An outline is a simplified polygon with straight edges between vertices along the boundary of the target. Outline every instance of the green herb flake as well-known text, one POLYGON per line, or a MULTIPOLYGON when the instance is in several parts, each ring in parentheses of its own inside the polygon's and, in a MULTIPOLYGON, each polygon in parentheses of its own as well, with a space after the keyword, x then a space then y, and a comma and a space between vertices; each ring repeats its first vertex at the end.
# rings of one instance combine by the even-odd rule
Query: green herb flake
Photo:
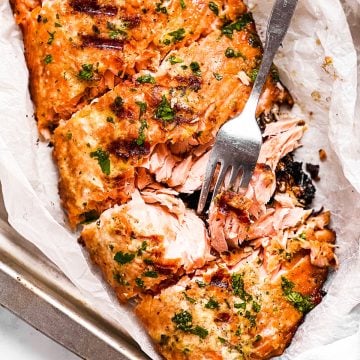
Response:
POLYGON ((245 309, 246 307, 246 303, 244 302, 242 303, 236 303, 234 304, 234 308, 241 309, 245 309))
POLYGON ((140 146, 144 145, 146 137, 145 133, 145 129, 149 128, 147 123, 146 120, 141 120, 140 125, 138 132, 138 136, 136 140, 136 144, 140 146))
POLYGON ((241 332, 242 332, 240 327, 238 327, 235 333, 236 336, 241 336, 241 332))
POLYGON ((218 300, 217 302, 214 298, 210 298, 208 302, 205 304, 205 308, 210 309, 219 309, 220 306, 219 305, 218 300))
POLYGON ((258 342, 262 340, 262 336, 259 334, 258 333, 255 337, 254 342, 258 342))
POLYGON ((226 339, 222 338, 223 337, 218 337, 218 340, 223 344, 225 344, 227 342, 226 339))
POLYGON ((209 3, 209 8, 214 14, 218 16, 219 14, 219 8, 217 4, 215 2, 211 1, 209 3))
POLYGON ((201 71, 200 66, 198 62, 191 62, 190 64, 190 68, 195 75, 199 76, 201 75, 201 71))
POLYGON ((149 271, 145 271, 143 274, 144 277, 155 278, 159 277, 158 276, 158 273, 157 272, 152 270, 147 270, 149 271))
POLYGON ((49 54, 45 56, 44 61, 45 64, 50 64, 53 60, 53 58, 51 54, 49 54))
POLYGON ((183 28, 179 28, 179 29, 169 33, 168 34, 171 38, 172 36, 172 42, 175 43, 179 42, 184 39, 185 35, 185 29, 183 28))
POLYGON ((171 320, 176 324, 176 329, 179 329, 184 331, 188 331, 191 329, 192 325, 192 314, 185 310, 183 310, 178 313, 175 313, 171 320))
POLYGON ((175 56, 176 55, 171 55, 168 60, 172 65, 179 63, 181 63, 184 61, 180 58, 175 56))
POLYGON ((186 4, 184 0, 180 0, 180 5, 182 9, 185 9, 186 8, 186 4))
POLYGON ((223 79, 223 76, 221 74, 217 73, 213 73, 213 75, 215 78, 215 79, 219 81, 223 79))
POLYGON ((255 301, 253 301, 252 304, 252 310, 257 313, 261 310, 261 305, 259 304, 255 301))
POLYGON ((140 247, 137 252, 137 256, 141 256, 144 250, 145 252, 147 248, 147 242, 145 241, 143 241, 140 247))
POLYGON ((66 138, 67 140, 71 140, 72 138, 72 134, 69 130, 66 134, 66 138))
POLYGON ((186 300, 190 302, 192 304, 193 304, 197 301, 196 300, 188 296, 186 292, 184 290, 183 294, 186 300))
POLYGON ((154 261, 148 258, 144 258, 146 259, 143 259, 144 263, 148 265, 153 265, 154 263, 154 261))
POLYGON ((49 35, 49 37, 47 43, 49 45, 51 45, 53 43, 55 36, 56 31, 52 32, 47 31, 49 35))
POLYGON ((281 285, 283 293, 288 301, 299 311, 304 314, 308 313, 311 310, 315 307, 315 305, 311 300, 309 296, 302 295, 302 294, 293 290, 293 289, 295 285, 290 281, 284 277, 281 277, 282 282, 281 285))
POLYGON ((251 70, 250 74, 249 75, 250 80, 254 83, 257 77, 259 70, 255 68, 256 69, 251 70))
POLYGON ((163 39, 163 44, 166 45, 170 45, 171 44, 171 40, 169 39, 165 39, 164 41, 163 39))
POLYGON ((115 123, 114 120, 114 118, 110 116, 109 115, 106 119, 107 122, 111 123, 115 123))
POLYGON ((164 334, 161 334, 159 344, 160 345, 162 346, 167 345, 170 339, 170 337, 164 334))
POLYGON ((298 237, 303 240, 306 240, 306 236, 305 232, 301 232, 303 233, 300 233, 298 237))
POLYGON ((195 281, 199 288, 203 288, 206 287, 206 283, 200 280, 195 280, 195 281))
POLYGON ((78 76, 81 80, 90 81, 93 79, 94 74, 93 69, 93 65, 91 64, 83 64, 82 67, 83 68, 79 71, 78 76))
POLYGON ((125 279, 125 278, 124 274, 121 274, 117 272, 114 272, 113 275, 113 279, 117 281, 120 285, 129 285, 129 284, 125 279))
POLYGON ((126 37, 127 35, 127 33, 123 30, 116 27, 116 25, 108 21, 107 24, 107 29, 111 31, 109 31, 109 36, 111 39, 115 39, 119 36, 122 35, 120 36, 126 37))
POLYGON ((109 154, 101 149, 100 148, 90 153, 90 157, 93 158, 97 159, 99 165, 103 173, 107 175, 110 175, 110 163, 109 154))
POLYGON ((137 101, 135 102, 137 106, 138 106, 140 111, 139 114, 139 118, 141 118, 143 116, 147 109, 147 103, 145 102, 137 101))
POLYGON ((136 79, 137 82, 142 84, 146 83, 155 84, 155 79, 152 75, 148 74, 140 76, 136 79))
POLYGON ((230 38, 232 38, 234 31, 240 31, 244 28, 245 28, 247 24, 248 24, 254 21, 253 20, 251 13, 246 13, 241 15, 240 15, 238 19, 236 21, 232 22, 225 22, 221 29, 222 34, 230 38))
POLYGON ((237 58, 242 57, 244 56, 240 53, 242 52, 237 51, 230 47, 228 47, 225 51, 225 56, 228 58, 237 58))
POLYGON ((170 103, 167 99, 165 95, 163 95, 160 103, 156 109, 155 113, 155 117, 158 119, 160 119, 166 122, 171 121, 173 121, 175 117, 175 111, 171 108, 170 103))
POLYGON ((62 26, 59 22, 55 22, 54 26, 55 24, 55 27, 62 27, 62 26))
POLYGON ((256 316, 253 315, 249 312, 251 311, 246 311, 244 317, 249 320, 250 324, 251 327, 255 327, 256 325, 256 316))
POLYGON ((190 334, 191 333, 198 336, 202 339, 204 339, 208 336, 209 332, 204 328, 200 326, 195 326, 194 328, 190 330, 190 334))
POLYGON ((233 289, 234 295, 239 296, 244 302, 252 300, 252 296, 245 291, 244 286, 244 282, 242 276, 239 274, 233 274, 231 280, 232 287, 233 289))
POLYGON ((158 3, 156 3, 156 11, 159 12, 164 13, 162 14, 167 14, 168 12, 166 7, 162 6, 162 2, 158 3))
POLYGON ((136 285, 140 288, 144 288, 144 281, 140 278, 136 278, 135 281, 136 285))
POLYGON ((135 254, 131 253, 124 253, 120 251, 115 254, 114 259, 117 262, 122 265, 129 263, 135 258, 135 254))

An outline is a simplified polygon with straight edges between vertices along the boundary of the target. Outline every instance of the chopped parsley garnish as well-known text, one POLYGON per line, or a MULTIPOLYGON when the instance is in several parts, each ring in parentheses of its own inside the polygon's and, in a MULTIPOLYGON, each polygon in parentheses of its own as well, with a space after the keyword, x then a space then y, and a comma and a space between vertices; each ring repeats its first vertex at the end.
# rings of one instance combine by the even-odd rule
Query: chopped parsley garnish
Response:
POLYGON ((244 282, 242 276, 239 274, 233 274, 231 280, 231 284, 233 289, 234 295, 239 296, 244 302, 252 300, 252 296, 245 291, 244 286, 244 282))
POLYGON ((252 315, 249 311, 246 311, 244 317, 249 320, 251 327, 254 327, 256 324, 256 316, 252 315))
POLYGON ((140 247, 137 252, 137 256, 141 256, 144 250, 145 252, 147 248, 147 242, 145 241, 143 241, 140 247))
POLYGON ((136 101, 136 105, 138 105, 140 111, 139 116, 140 119, 146 111, 147 109, 147 104, 146 102, 136 101))
POLYGON ((223 337, 218 337, 218 340, 223 344, 225 344, 227 342, 226 339, 222 338, 223 337))
POLYGON ((116 96, 113 103, 112 103, 110 107, 113 112, 118 116, 121 116, 122 113, 124 108, 124 102, 121 96, 116 96))
POLYGON ((219 8, 217 4, 215 2, 211 1, 209 3, 209 7, 212 12, 216 15, 218 16, 219 14, 219 8))
POLYGON ((170 56, 168 61, 173 65, 178 63, 182 63, 183 61, 182 59, 175 56, 176 55, 172 55, 170 56))
POLYGON ((144 281, 140 278, 136 278, 135 281, 136 285, 141 288, 144 288, 144 281))
POLYGON ((193 327, 192 324, 192 316, 188 311, 184 310, 180 311, 182 312, 177 313, 173 316, 171 320, 176 324, 176 329, 191 333, 198 336, 203 339, 208 335, 208 331, 204 328, 200 326, 197 326, 193 327))
POLYGON ((72 138, 72 134, 69 130, 66 134, 66 138, 67 140, 71 140, 72 138))
POLYGON ((176 324, 176 328, 184 331, 188 331, 191 329, 192 325, 192 316, 188 311, 184 310, 180 311, 182 312, 177 313, 173 316, 171 320, 176 324))
POLYGON ((162 2, 158 3, 156 3, 156 11, 159 12, 166 14, 168 13, 167 10, 167 8, 163 6, 162 7, 162 2))
POLYGON ((55 24, 55 27, 62 27, 62 26, 59 22, 55 22, 54 26, 55 24))
POLYGON ((109 36, 111 39, 115 39, 120 35, 126 37, 127 35, 128 34, 124 31, 116 27, 116 25, 110 22, 107 22, 107 29, 109 29, 109 36))
POLYGON ((106 119, 106 121, 110 123, 114 123, 114 118, 110 116, 109 115, 106 119))
POLYGON ((254 301, 252 303, 252 310, 257 313, 261 310, 261 305, 254 301))
POLYGON ((129 285, 129 284, 125 279, 124 274, 121 274, 117 272, 114 272, 113 275, 114 280, 116 280, 119 284, 124 285, 129 285))
POLYGON ((44 60, 45 64, 50 64, 53 60, 52 56, 53 55, 49 54, 45 56, 44 60))
POLYGON ((78 76, 81 80, 90 81, 93 79, 94 74, 93 69, 93 65, 91 64, 83 64, 82 67, 83 68, 79 71, 78 76))
POLYGON ((97 159, 99 165, 101 169, 104 174, 109 175, 110 173, 110 163, 109 154, 101 149, 100 148, 90 153, 90 157, 93 158, 97 159))
POLYGON ((206 338, 208 336, 209 332, 204 328, 200 326, 195 326, 194 328, 190 330, 190 334, 191 333, 198 336, 202 339, 206 338))
POLYGON ((282 282, 281 285, 283 293, 288 301, 298 310, 304 314, 308 313, 311 310, 315 307, 315 305, 311 300, 309 296, 302 295, 302 294, 293 290, 295 284, 288 280, 284 277, 281 278, 282 282))
POLYGON ((175 43, 179 42, 184 39, 185 35, 185 30, 184 28, 180 28, 177 30, 173 31, 167 34, 172 37, 172 42, 175 43))
POLYGON ((47 31, 49 35, 49 37, 47 43, 47 44, 51 45, 55 37, 55 35, 56 31, 52 32, 47 31))
POLYGON ((195 281, 199 288, 203 288, 206 287, 206 283, 200 280, 195 280, 195 281))
POLYGON ((190 64, 190 68, 195 75, 200 76, 201 74, 200 66, 198 62, 191 62, 190 64))
POLYGON ((186 8, 186 4, 184 0, 180 0, 180 5, 182 9, 185 9, 186 8))
POLYGON ((175 111, 171 108, 170 103, 167 99, 165 95, 164 96, 163 94, 162 99, 155 112, 155 117, 164 121, 170 121, 174 120, 175 116, 175 111))
POLYGON ((213 73, 213 74, 215 78, 215 79, 219 81, 223 79, 223 76, 221 74, 217 73, 213 73))
POLYGON ((148 265, 153 265, 154 264, 153 260, 149 259, 150 258, 146 258, 142 260, 144 261, 144 263, 148 265))
POLYGON ((246 307, 246 303, 244 302, 242 303, 235 303, 234 306, 235 308, 240 309, 245 309, 246 307))
POLYGON ((250 13, 246 13, 241 15, 240 15, 238 19, 236 21, 228 23, 229 22, 225 23, 221 29, 222 34, 230 38, 232 38, 234 31, 240 31, 249 23, 253 21, 252 15, 250 13))
POLYGON ((149 271, 145 271, 143 274, 144 277, 156 278, 158 277, 158 273, 157 272, 152 270, 147 270, 149 271))
POLYGON ((164 45, 170 45, 171 44, 171 40, 169 39, 165 39, 163 42, 164 45))
POLYGON ((115 254, 114 259, 116 261, 120 264, 123 265, 130 262, 135 258, 135 254, 131 253, 124 253, 120 251, 115 254))
POLYGON ((155 79, 152 75, 148 74, 144 75, 143 75, 137 78, 136 81, 142 84, 146 83, 155 84, 155 79))
POLYGON ((220 306, 219 305, 218 300, 217 302, 214 298, 210 298, 208 302, 205 304, 205 308, 212 309, 219 309, 220 306))
POLYGON ((262 336, 259 334, 258 333, 255 337, 254 341, 257 342, 261 340, 262 340, 262 336))
POLYGON ((240 53, 242 52, 237 51, 232 48, 228 47, 225 51, 225 56, 228 58, 235 58, 242 57, 244 56, 240 53))
POLYGON ((306 240, 306 236, 305 232, 301 232, 303 233, 299 234, 299 238, 303 240, 306 240))
POLYGON ((193 304, 197 301, 196 300, 188 296, 186 292, 184 290, 183 294, 186 300, 193 304))
POLYGON ((184 71, 185 70, 189 67, 186 65, 181 65, 181 67, 184 71))
POLYGON ((241 329, 242 328, 238 327, 235 333, 236 336, 240 336, 241 334, 241 329))
POLYGON ((147 123, 146 120, 141 120, 140 125, 138 132, 138 136, 136 140, 136 144, 140 146, 144 145, 146 137, 145 133, 145 129, 149 128, 147 123))
POLYGON ((255 68, 256 69, 254 69, 250 72, 249 76, 252 82, 254 83, 258 74, 259 70, 255 68))

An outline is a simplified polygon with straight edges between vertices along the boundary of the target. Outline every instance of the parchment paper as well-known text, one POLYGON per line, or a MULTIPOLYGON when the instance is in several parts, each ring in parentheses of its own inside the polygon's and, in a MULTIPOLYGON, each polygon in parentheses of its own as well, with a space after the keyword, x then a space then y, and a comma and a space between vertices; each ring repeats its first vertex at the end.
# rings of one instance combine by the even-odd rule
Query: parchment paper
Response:
MULTIPOLYGON (((309 128, 303 139, 304 147, 297 152, 297 157, 303 161, 319 163, 318 150, 324 148, 329 158, 320 164, 320 181, 317 185, 317 195, 315 206, 323 205, 334 213, 332 227, 336 230, 340 268, 331 274, 326 284, 327 295, 319 306, 312 311, 300 327, 291 345, 280 359, 313 360, 360 359, 360 252, 359 247, 360 223, 360 128, 358 119, 360 107, 360 101, 356 102, 359 89, 357 82, 357 55, 343 8, 338 0, 299 0, 298 8, 282 48, 275 61, 280 69, 281 78, 294 97, 298 105, 293 110, 308 122, 309 128)), ((70 232, 64 225, 64 216, 60 206, 57 190, 57 173, 51 158, 51 150, 46 143, 39 142, 28 90, 28 74, 23 54, 23 46, 20 32, 15 23, 7 0, 0 0, 0 179, 10 223, 18 232, 34 244, 63 271, 66 276, 83 292, 89 303, 121 322, 148 355, 154 359, 159 359, 141 328, 136 322, 128 308, 119 306, 97 272, 91 267, 76 240, 78 235, 70 232)), ((248 4, 253 11, 261 34, 272 4, 271 0, 253 0, 248 4)), ((360 21, 360 0, 344 0, 345 9, 354 34, 360 21)))

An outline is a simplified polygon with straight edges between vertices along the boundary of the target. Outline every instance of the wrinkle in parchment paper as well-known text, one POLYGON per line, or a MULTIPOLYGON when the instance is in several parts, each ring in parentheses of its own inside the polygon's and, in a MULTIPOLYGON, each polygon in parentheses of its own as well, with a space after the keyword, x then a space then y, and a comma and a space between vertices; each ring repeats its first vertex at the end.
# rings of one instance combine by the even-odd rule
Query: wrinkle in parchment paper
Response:
MULTIPOLYGON (((340 268, 330 276, 326 285, 327 297, 308 315, 296 334, 294 340, 281 359, 312 360, 338 360, 340 356, 350 360, 360 360, 360 258, 359 247, 360 225, 360 163, 359 120, 360 101, 356 103, 358 91, 356 53, 342 5, 336 0, 300 0, 295 16, 282 48, 275 61, 280 70, 281 77, 298 104, 293 110, 308 122, 309 129, 303 140, 304 147, 296 153, 299 160, 319 164, 318 149, 324 148, 329 160, 320 164, 320 181, 317 185, 316 207, 323 205, 333 212, 332 226, 336 230, 340 268)), ((10 223, 19 233, 32 242, 61 269, 64 273, 85 295, 89 303, 120 321, 148 355, 155 359, 159 359, 143 331, 127 308, 119 306, 100 278, 89 266, 76 240, 77 235, 70 232, 64 225, 64 218, 57 192, 57 173, 51 157, 51 151, 46 144, 39 141, 27 86, 28 74, 23 55, 20 31, 15 25, 8 1, 1 0, 0 8, 0 176, 10 223)), ((262 34, 272 4, 271 0, 256 0, 249 3, 262 34)), ((343 0, 352 29, 360 22, 360 0, 343 0)))

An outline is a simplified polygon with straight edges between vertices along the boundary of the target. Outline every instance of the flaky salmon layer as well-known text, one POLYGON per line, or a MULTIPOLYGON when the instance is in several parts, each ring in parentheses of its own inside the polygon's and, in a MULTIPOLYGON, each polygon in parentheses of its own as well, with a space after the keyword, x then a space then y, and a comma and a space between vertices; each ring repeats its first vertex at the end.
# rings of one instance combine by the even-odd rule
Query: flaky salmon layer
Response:
POLYGON ((213 258, 210 254, 210 248, 205 225, 191 210, 186 210, 181 200, 174 197, 172 193, 165 189, 152 193, 133 193, 132 200, 124 205, 115 207, 104 212, 97 221, 85 226, 81 234, 81 238, 93 260, 101 269, 107 281, 114 289, 120 301, 123 302, 139 294, 152 292, 157 293, 160 288, 175 283, 183 273, 192 272, 213 258))
POLYGON ((219 14, 215 14, 208 6, 208 0, 187 0, 185 7, 178 1, 171 1, 167 3, 145 0, 110 1, 106 0, 67 0, 43 1, 13 0, 14 8, 17 19, 23 30, 26 57, 31 77, 31 94, 36 107, 36 116, 40 132, 47 138, 61 119, 67 119, 84 105, 113 87, 120 79, 134 74, 143 69, 157 70, 165 54, 174 49, 186 46, 209 33, 213 27, 220 26, 220 15, 231 21, 247 10, 241 1, 218 1, 219 14))
MULTIPOLYGON (((271 241, 259 247, 249 245, 245 248, 235 250, 222 260, 202 271, 198 271, 194 277, 183 277, 177 284, 162 291, 155 297, 147 296, 136 306, 136 312, 162 355, 167 359, 218 359, 268 359, 282 353, 290 341, 304 315, 314 307, 321 299, 320 289, 327 276, 327 267, 318 267, 308 252, 301 247, 292 247, 289 253, 279 247, 275 251, 276 243, 271 241), (272 259, 276 262, 276 271, 269 271, 267 260, 268 252, 280 254, 272 259)), ((335 239, 334 234, 326 228, 328 214, 308 219, 308 226, 321 244, 333 243, 335 239), (315 222, 319 227, 311 225, 315 222)))
MULTIPOLYGON (((251 90, 252 83, 251 76, 258 66, 258 59, 261 55, 261 48, 253 45, 249 40, 254 36, 255 27, 252 19, 246 17, 243 27, 239 31, 234 30, 230 37, 223 35, 221 29, 215 29, 210 34, 186 47, 171 51, 164 60, 155 74, 145 71, 134 76, 132 81, 128 80, 120 83, 111 91, 76 113, 70 120, 61 124, 54 134, 54 158, 59 168, 60 180, 60 195, 72 227, 84 220, 84 214, 93 211, 101 212, 110 206, 121 202, 127 199, 126 192, 117 198, 118 179, 125 177, 130 184, 134 167, 142 165, 147 159, 153 148, 159 144, 177 144, 190 141, 195 145, 202 145, 212 141, 220 126, 241 111, 251 90), (240 57, 229 56, 228 49, 241 53, 240 57)), ((269 112, 275 103, 290 100, 287 93, 271 75, 268 80, 258 108, 258 113, 269 112)))

